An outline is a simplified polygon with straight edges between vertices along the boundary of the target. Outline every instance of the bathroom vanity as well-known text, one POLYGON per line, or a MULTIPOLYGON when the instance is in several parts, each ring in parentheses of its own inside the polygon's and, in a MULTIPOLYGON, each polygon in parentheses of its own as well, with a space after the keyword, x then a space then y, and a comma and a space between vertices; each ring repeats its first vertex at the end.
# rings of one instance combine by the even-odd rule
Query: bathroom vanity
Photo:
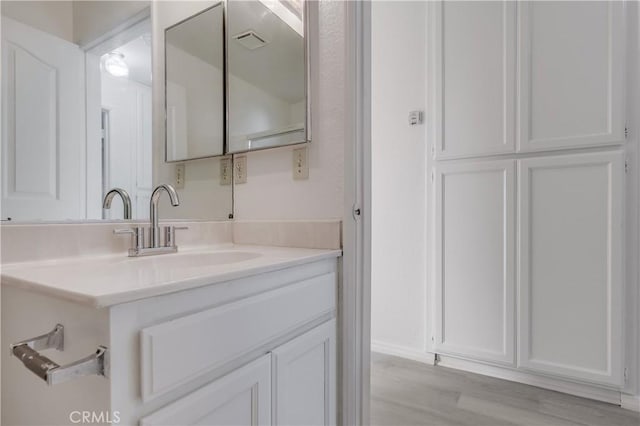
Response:
POLYGON ((338 259, 342 251, 224 244, 183 250, 176 254, 136 258, 118 254, 51 261, 24 262, 2 266, 2 349, 7 351, 2 358, 2 424, 69 424, 85 422, 129 425, 336 424, 336 302, 338 259), (17 356, 7 356, 10 345, 50 331, 58 324, 63 326, 63 350, 49 349, 39 352, 62 367, 93 354, 102 347, 103 375, 86 373, 52 386, 25 367, 17 356))

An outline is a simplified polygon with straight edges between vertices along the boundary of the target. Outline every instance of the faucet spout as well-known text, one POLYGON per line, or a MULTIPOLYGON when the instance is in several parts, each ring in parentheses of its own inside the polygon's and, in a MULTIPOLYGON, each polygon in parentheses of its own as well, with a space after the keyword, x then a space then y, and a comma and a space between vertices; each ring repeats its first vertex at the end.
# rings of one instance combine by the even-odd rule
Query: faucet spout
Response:
POLYGON ((150 200, 150 219, 151 223, 150 230, 150 237, 151 243, 154 248, 160 247, 160 234, 158 212, 158 205, 161 193, 164 191, 169 195, 170 201, 173 207, 179 206, 179 198, 177 193, 173 186, 168 184, 162 184, 157 186, 152 193, 150 200))
POLYGON ((112 201, 115 195, 119 195, 122 199, 124 208, 124 219, 129 220, 132 218, 132 213, 131 200, 129 195, 126 190, 119 188, 112 188, 105 196, 103 202, 103 209, 110 209, 112 201))

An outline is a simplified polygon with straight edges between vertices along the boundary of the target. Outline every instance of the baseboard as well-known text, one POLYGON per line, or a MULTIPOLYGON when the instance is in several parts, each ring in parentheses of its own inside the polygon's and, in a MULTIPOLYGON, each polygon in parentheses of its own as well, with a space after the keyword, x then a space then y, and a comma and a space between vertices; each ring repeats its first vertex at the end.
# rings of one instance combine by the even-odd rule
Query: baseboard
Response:
POLYGON ((621 394, 621 407, 625 409, 637 412, 640 412, 640 395, 633 395, 621 394))
MULTIPOLYGON (((585 398, 601 401, 617 405, 621 405, 622 395, 620 391, 605 389, 590 385, 575 383, 507 368, 500 367, 438 354, 439 360, 437 365, 441 366, 461 370, 534 386, 552 390, 585 398)), ((628 405, 640 404, 640 401, 631 399, 628 405)))
POLYGON ((434 365, 435 359, 435 354, 418 350, 417 349, 378 341, 371 341, 371 350, 374 352, 396 356, 423 363, 434 365))

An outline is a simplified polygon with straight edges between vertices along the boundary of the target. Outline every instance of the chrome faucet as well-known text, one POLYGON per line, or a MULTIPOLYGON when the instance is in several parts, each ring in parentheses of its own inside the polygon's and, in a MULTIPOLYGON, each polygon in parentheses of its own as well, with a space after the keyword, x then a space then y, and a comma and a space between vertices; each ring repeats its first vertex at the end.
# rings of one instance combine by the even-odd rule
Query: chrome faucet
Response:
POLYGON ((112 201, 116 194, 122 198, 124 209, 124 219, 129 220, 132 218, 132 211, 131 200, 129 194, 124 189, 118 188, 114 188, 109 190, 105 196, 103 202, 103 209, 110 209, 112 201))
POLYGON ((151 223, 150 228, 150 239, 151 247, 154 248, 160 247, 160 231, 158 223, 158 205, 160 196, 163 190, 166 191, 169 196, 172 206, 179 206, 179 197, 173 186, 166 184, 162 184, 157 186, 152 193, 150 200, 150 219, 151 223))
POLYGON ((179 197, 173 186, 166 184, 161 184, 153 190, 150 200, 150 224, 148 234, 149 237, 148 244, 145 244, 146 227, 140 226, 129 229, 118 229, 114 230, 114 234, 131 234, 132 247, 128 251, 130 257, 144 256, 177 252, 177 247, 175 243, 175 230, 187 229, 187 227, 168 226, 164 226, 164 232, 161 233, 159 225, 158 204, 162 191, 166 191, 170 199, 171 204, 175 207, 179 205, 179 197), (162 234, 164 235, 164 244, 161 240, 162 234))

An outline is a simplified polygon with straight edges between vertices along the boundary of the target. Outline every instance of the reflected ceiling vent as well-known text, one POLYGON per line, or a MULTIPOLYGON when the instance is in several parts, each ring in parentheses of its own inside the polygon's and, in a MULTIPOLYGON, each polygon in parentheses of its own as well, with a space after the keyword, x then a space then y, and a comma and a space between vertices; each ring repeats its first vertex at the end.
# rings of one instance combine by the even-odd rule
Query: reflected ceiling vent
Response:
POLYGON ((267 44, 267 41, 261 36, 252 30, 249 30, 233 36, 233 40, 234 39, 244 47, 250 50, 254 50, 264 46, 267 44))

